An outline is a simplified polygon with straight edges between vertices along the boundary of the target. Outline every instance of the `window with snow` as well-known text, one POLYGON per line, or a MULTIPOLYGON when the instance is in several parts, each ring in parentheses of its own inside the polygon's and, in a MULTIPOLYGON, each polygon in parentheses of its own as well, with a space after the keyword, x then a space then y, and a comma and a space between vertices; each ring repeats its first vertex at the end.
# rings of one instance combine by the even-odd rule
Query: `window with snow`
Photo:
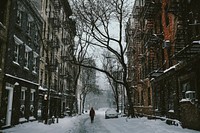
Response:
POLYGON ((30 58, 29 60, 30 56, 30 52, 33 50, 27 45, 25 45, 25 51, 24 55, 25 63, 24 67, 27 69, 29 69, 29 62, 30 58))
POLYGON ((20 45, 24 44, 23 43, 15 34, 14 37, 14 44, 15 42, 14 49, 14 56, 13 61, 14 63, 20 65, 18 64, 19 60, 20 48, 20 45))
POLYGON ((195 91, 186 91, 185 94, 185 98, 190 100, 194 100, 196 97, 195 91))
POLYGON ((26 28, 27 27, 26 31, 29 36, 31 35, 31 27, 32 29, 31 25, 32 27, 33 18, 29 13, 28 16, 26 26, 27 24, 26 28))
POLYGON ((23 4, 19 1, 17 1, 17 5, 16 18, 16 24, 21 27, 22 25, 22 19, 23 13, 25 10, 25 8, 23 4))
POLYGON ((33 73, 36 73, 37 71, 37 58, 40 56, 35 52, 33 52, 33 73))
POLYGON ((34 41, 37 45, 38 41, 38 31, 36 31, 35 34, 34 39, 34 41))
POLYGON ((31 31, 31 22, 28 21, 27 24, 27 34, 30 35, 31 31))
POLYGON ((19 61, 19 45, 15 45, 14 56, 14 61, 18 63, 19 61))
POLYGON ((24 87, 22 87, 21 92, 21 100, 23 100, 24 102, 25 98, 25 94, 26 88, 24 87))
POLYGON ((34 101, 35 91, 34 89, 31 89, 30 101, 34 101))
POLYGON ((189 91, 191 87, 190 86, 190 82, 185 82, 187 83, 183 83, 182 86, 182 95, 183 99, 187 98, 185 96, 186 91, 189 91))

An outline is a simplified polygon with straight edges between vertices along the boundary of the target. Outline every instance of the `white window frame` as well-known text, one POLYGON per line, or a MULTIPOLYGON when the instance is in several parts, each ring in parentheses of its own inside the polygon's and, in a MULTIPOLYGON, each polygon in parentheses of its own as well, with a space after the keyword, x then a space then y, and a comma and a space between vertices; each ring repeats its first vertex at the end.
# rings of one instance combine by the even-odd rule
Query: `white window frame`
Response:
POLYGON ((39 56, 39 54, 35 52, 33 52, 33 73, 36 73, 37 69, 37 59, 39 56))
POLYGON ((26 68, 24 69, 29 69, 29 55, 32 50, 29 46, 25 44, 25 50, 24 57, 26 61, 26 63, 24 67, 26 68))
POLYGON ((33 21, 33 17, 29 14, 28 14, 27 27, 27 34, 30 35, 31 35, 31 24, 33 21))
POLYGON ((19 61, 19 45, 15 45, 14 55, 15 57, 14 56, 14 60, 17 64, 19 61))
POLYGON ((194 91, 186 91, 185 94, 185 98, 191 100, 196 99, 196 92, 194 91))
POLYGON ((25 97, 27 88, 25 87, 21 87, 21 94, 20 98, 21 100, 25 100, 26 96, 25 97))
MULTIPOLYGON (((36 28, 35 36, 34 36, 34 41, 35 43, 38 43, 38 32, 36 28)), ((37 28, 37 27, 36 27, 37 28)))
POLYGON ((25 12, 25 9, 24 4, 19 1, 17 1, 17 15, 16 13, 17 19, 19 16, 19 21, 18 23, 16 19, 16 24, 20 26, 22 26, 22 20, 23 12, 25 12))
POLYGON ((15 57, 13 61, 14 63, 20 65, 18 64, 19 60, 19 53, 20 45, 24 44, 22 43, 24 42, 20 39, 15 35, 14 36, 15 47, 14 54, 15 57), (15 56, 15 54, 16 54, 16 55, 15 56))
POLYGON ((31 22, 29 21, 27 21, 27 34, 30 35, 31 33, 31 22))
POLYGON ((35 94, 35 90, 33 89, 31 89, 30 100, 30 101, 34 101, 35 99, 34 98, 35 94))
POLYGON ((29 64, 29 52, 25 52, 25 61, 26 59, 25 67, 28 68, 29 64))

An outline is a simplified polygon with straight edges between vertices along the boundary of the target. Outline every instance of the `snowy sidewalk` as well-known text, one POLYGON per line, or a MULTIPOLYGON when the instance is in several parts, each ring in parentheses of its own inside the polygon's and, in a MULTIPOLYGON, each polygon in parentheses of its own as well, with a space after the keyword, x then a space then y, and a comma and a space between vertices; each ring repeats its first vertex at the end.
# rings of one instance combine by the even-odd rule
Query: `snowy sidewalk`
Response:
POLYGON ((54 124, 48 125, 42 123, 37 121, 30 122, 17 125, 14 127, 10 128, 0 131, 0 132, 5 133, 64 133, 69 132, 69 133, 76 128, 76 124, 77 124, 79 120, 78 116, 74 116, 76 117, 71 117, 59 118, 59 122, 54 124))
POLYGON ((200 131, 197 131, 188 129, 184 129, 180 126, 168 125, 163 121, 159 120, 149 120, 145 117, 139 118, 134 118, 128 119, 125 117, 121 117, 114 119, 105 119, 104 112, 100 112, 96 111, 96 115, 93 123, 90 122, 89 115, 87 114, 80 115, 78 116, 61 118, 59 119, 59 123, 52 124, 50 125, 46 125, 42 123, 38 123, 37 121, 16 125, 15 127, 3 130, 3 133, 200 133, 200 131))

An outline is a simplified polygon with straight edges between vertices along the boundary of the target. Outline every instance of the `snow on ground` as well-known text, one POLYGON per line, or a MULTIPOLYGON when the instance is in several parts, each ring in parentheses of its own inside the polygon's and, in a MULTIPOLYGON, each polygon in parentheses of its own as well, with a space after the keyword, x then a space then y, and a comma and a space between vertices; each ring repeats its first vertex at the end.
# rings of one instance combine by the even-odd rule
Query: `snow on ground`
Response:
POLYGON ((102 110, 96 111, 96 115, 95 118, 94 123, 91 123, 88 114, 89 113, 81 115, 72 117, 67 117, 60 119, 59 118, 59 123, 52 124, 50 125, 46 125, 42 123, 38 123, 37 121, 21 124, 18 125, 12 128, 7 129, 3 130, 3 133, 134 133, 186 133, 200 133, 200 131, 197 131, 188 129, 184 129, 179 126, 174 126, 165 124, 165 122, 160 120, 149 120, 145 117, 141 118, 136 118, 130 119, 125 117, 121 117, 113 119, 105 119, 104 116, 105 109, 100 109, 102 110))
POLYGON ((14 127, 6 129, 1 132, 6 133, 63 133, 72 131, 76 127, 79 120, 80 119, 76 116, 74 117, 67 117, 60 119, 59 119, 58 123, 53 124, 49 125, 47 125, 43 123, 36 121, 25 123, 17 125, 14 127))

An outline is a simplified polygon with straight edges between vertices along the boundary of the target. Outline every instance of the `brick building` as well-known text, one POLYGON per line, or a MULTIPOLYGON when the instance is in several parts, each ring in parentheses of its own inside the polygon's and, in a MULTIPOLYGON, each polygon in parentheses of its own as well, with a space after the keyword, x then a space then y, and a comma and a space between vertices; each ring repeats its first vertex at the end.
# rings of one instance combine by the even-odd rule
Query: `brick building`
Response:
POLYGON ((63 117, 69 107, 71 115, 74 110, 75 110, 76 92, 74 77, 77 68, 67 61, 68 60, 74 59, 74 46, 75 48, 74 39, 76 32, 75 21, 70 16, 72 15, 72 11, 68 1, 62 0, 44 0, 40 1, 36 0, 15 0, 5 1, 3 0, 1 5, 0 14, 1 21, 0 24, 0 103, 1 107, 0 114, 1 125, 3 128, 36 119, 43 120, 47 123, 52 117, 63 117))
POLYGON ((8 22, 7 31, 7 40, 6 45, 7 45, 4 58, 5 61, 3 65, 4 69, 3 74, 4 74, 2 92, 1 113, 2 115, 1 120, 4 127, 13 125, 17 124, 21 122, 32 120, 37 118, 37 104, 38 82, 38 78, 39 58, 40 42, 41 38, 38 36, 41 32, 42 26, 43 21, 40 15, 37 11, 35 7, 31 4, 29 0, 21 1, 12 0, 8 2, 10 5, 9 10, 8 22), (15 9, 11 11, 10 9, 15 9))
POLYGON ((199 42, 199 20, 199 2, 196 0, 180 0, 182 1, 174 0, 153 0, 155 1, 147 0, 138 1, 136 0, 132 15, 130 19, 137 24, 131 26, 127 31, 131 31, 133 35, 129 35, 128 38, 132 38, 133 42, 127 41, 134 49, 132 51, 132 56, 129 57, 128 62, 133 64, 133 71, 131 74, 135 76, 133 83, 134 90, 135 109, 138 113, 137 101, 141 101, 139 103, 141 113, 146 114, 151 114, 159 116, 165 116, 169 118, 177 119, 181 121, 183 127, 186 127, 199 130, 200 112, 200 106, 199 102, 200 94, 198 77, 200 73, 198 68, 199 64, 200 51, 199 42), (152 109, 147 113, 145 110, 145 102, 149 104, 152 100, 152 109))
POLYGON ((39 109, 41 112, 41 118, 47 120, 47 118, 56 117, 61 117, 66 114, 66 109, 70 108, 72 114, 75 93, 74 88, 74 76, 73 78, 75 67, 66 60, 73 59, 74 53, 74 39, 76 32, 75 21, 70 18, 72 11, 68 1, 60 0, 48 0, 40 2, 35 4, 42 7, 40 9, 45 22, 44 28, 42 36, 44 40, 40 50, 40 57, 41 57, 40 61, 39 84, 40 84, 39 91, 39 109))

